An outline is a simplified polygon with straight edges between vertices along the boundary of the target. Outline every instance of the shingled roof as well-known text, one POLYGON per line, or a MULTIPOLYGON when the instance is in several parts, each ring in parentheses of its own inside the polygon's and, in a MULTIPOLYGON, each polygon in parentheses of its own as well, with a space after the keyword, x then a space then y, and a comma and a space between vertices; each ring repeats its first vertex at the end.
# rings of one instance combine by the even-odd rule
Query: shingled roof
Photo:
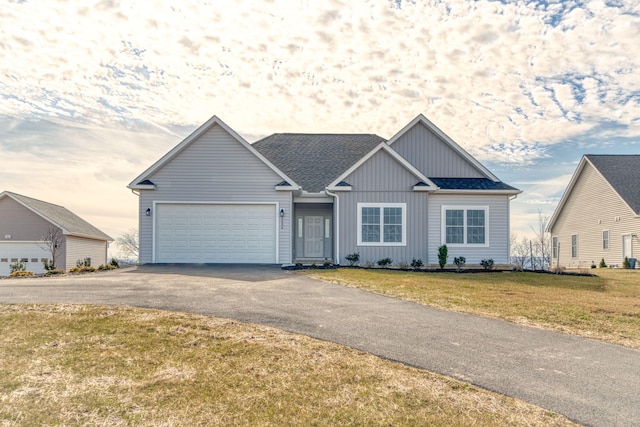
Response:
POLYGON ((585 155, 585 157, 599 172, 609 183, 620 196, 631 208, 636 214, 640 214, 640 155, 585 155))
POLYGON ((487 178, 437 178, 429 177, 430 180, 438 187, 443 190, 512 190, 517 192, 519 190, 500 181, 494 181, 487 178))
POLYGON ((321 192, 338 177, 356 163, 385 139, 375 134, 315 134, 277 133, 251 144, 254 148, 274 165, 296 182, 305 191, 313 193, 321 192))
POLYGON ((62 229, 64 234, 74 235, 108 241, 115 240, 64 207, 10 192, 6 191, 0 193, 0 197, 5 196, 9 196, 46 220, 62 229))

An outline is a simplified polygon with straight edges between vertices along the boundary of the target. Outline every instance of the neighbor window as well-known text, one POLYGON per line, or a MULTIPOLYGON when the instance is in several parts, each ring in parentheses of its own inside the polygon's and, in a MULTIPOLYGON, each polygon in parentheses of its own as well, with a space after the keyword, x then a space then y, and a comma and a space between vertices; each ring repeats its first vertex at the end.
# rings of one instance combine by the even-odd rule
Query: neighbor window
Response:
POLYGON ((572 236, 571 234, 571 254, 572 258, 577 258, 578 256, 578 236, 577 234, 573 234, 572 236))
POLYGON ((602 249, 604 250, 608 250, 609 248, 609 239, 610 241, 609 234, 609 230, 606 230, 602 231, 602 249))
POLYGON ((552 239, 552 257, 553 259, 557 259, 558 257, 559 248, 558 243, 558 238, 557 236, 553 236, 552 239))
POLYGON ((488 207, 442 207, 443 216, 442 242, 448 245, 479 245, 486 246, 488 243, 488 207))
POLYGON ((406 245, 406 204, 372 203, 358 203, 358 245, 366 246, 377 245, 402 246, 406 245))

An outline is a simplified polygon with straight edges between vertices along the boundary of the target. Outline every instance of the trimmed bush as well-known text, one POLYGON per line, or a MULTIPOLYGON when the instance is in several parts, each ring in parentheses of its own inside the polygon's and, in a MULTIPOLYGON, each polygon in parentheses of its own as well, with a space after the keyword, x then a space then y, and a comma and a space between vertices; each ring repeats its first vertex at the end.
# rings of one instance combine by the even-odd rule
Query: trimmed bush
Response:
POLYGON ((414 259, 416 258, 412 259, 411 266, 412 267, 415 269, 420 268, 423 266, 423 261, 420 259, 414 259))
POLYGON ((33 276, 33 273, 29 271, 21 270, 15 270, 17 271, 13 271, 10 275, 10 277, 29 277, 33 276))
POLYGON ((359 263, 359 259, 360 259, 359 253, 353 253, 346 256, 345 255, 345 259, 349 262, 349 266, 353 266, 359 263))
POLYGON ((448 253, 448 249, 446 245, 441 245, 438 249, 438 259, 440 268, 443 269, 447 263, 448 253))

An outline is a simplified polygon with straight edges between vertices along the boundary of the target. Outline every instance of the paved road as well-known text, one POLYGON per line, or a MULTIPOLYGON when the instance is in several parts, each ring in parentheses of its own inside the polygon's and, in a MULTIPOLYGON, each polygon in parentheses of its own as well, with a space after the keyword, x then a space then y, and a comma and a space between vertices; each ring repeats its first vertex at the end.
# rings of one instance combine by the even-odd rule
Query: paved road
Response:
POLYGON ((579 423, 596 426, 640 426, 640 351, 624 347, 475 316, 450 312, 310 279, 275 267, 253 266, 145 266, 98 274, 70 277, 0 280, 0 303, 85 303, 135 306, 197 313, 263 324, 360 349, 379 356, 460 379, 490 390, 521 399, 559 413, 579 423))

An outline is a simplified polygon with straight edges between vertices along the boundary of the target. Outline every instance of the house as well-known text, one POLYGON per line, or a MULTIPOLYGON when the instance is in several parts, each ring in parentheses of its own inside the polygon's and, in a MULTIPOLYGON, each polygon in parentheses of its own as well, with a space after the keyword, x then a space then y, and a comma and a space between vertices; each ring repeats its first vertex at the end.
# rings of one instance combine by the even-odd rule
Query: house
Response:
POLYGON ((324 263, 346 264, 345 256, 358 252, 361 264, 389 257, 397 264, 419 259, 426 265, 437 265, 438 247, 446 243, 449 249, 449 263, 457 256, 466 256, 468 266, 490 258, 498 265, 509 264, 509 203, 520 191, 502 182, 461 147, 423 116, 419 115, 389 140, 370 134, 274 134, 251 145, 215 115, 135 179, 127 186, 139 196, 140 263, 324 263))
POLYGON ((0 276, 9 275, 11 263, 24 262, 27 270, 37 274, 45 272, 43 263, 53 261, 57 267, 66 270, 75 266, 78 260, 85 260, 93 266, 106 264, 108 243, 114 240, 64 207, 10 192, 6 191, 0 193, 0 276))
POLYGON ((580 161, 547 227, 552 243, 552 267, 589 268, 594 262, 597 266, 603 258, 608 265, 622 266, 625 257, 632 258, 640 255, 640 242, 637 238, 640 234, 640 155, 584 155, 580 161))

